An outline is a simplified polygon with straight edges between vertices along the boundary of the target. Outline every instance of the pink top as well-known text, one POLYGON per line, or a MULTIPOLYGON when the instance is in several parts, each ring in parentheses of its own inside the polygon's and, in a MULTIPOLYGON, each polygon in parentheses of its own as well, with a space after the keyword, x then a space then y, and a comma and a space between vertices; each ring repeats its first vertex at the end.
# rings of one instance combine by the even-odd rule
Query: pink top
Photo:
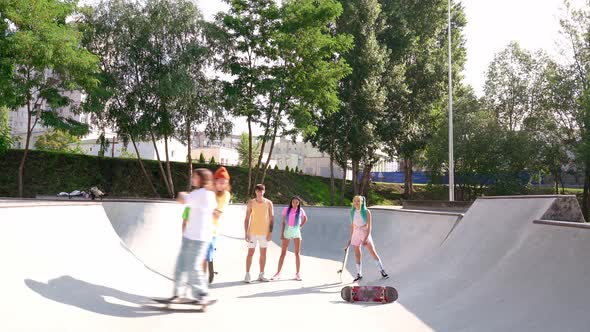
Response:
MULTIPOLYGON (((296 224, 296 219, 297 209, 295 208, 291 208, 290 214, 288 218, 287 219, 287 225, 291 227, 295 227, 297 223, 296 224)), ((303 221, 304 217, 306 217, 305 211, 302 207, 300 210, 300 225, 303 221)), ((287 213, 288 207, 285 207, 281 215, 285 218, 287 213)))

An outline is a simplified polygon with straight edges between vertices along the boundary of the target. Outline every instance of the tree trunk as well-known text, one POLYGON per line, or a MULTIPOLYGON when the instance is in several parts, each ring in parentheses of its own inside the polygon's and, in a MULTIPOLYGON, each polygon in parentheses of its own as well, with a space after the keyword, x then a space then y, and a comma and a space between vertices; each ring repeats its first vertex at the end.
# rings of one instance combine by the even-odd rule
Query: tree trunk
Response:
POLYGON ((584 178, 584 186, 583 193, 582 206, 582 210, 585 220, 588 221, 589 213, 590 201, 589 203, 590 195, 589 196, 590 188, 590 161, 586 161, 585 165, 584 178))
POLYGON ((335 190, 334 171, 334 159, 331 153, 330 156, 330 205, 333 206, 335 205, 335 190))
POLYGON ((367 198, 368 197, 369 187, 371 180, 371 173, 373 166, 372 162, 364 166, 361 184, 360 193, 367 198))
POLYGON ((358 195, 358 177, 359 165, 359 161, 353 161, 352 164, 352 178, 353 194, 354 196, 358 195))
POLYGON ((168 136, 164 134, 164 142, 166 158, 166 168, 168 180, 171 192, 173 199, 175 196, 175 192, 174 183, 172 178, 170 162, 169 157, 168 140, 168 136))
POLYGON ((274 125, 273 135, 269 152, 266 163, 264 168, 261 182, 264 183, 267 172, 268 167, 273 153, 278 129, 278 121, 275 121, 275 127, 274 125))
POLYGON ((155 136, 153 132, 154 131, 150 131, 151 136, 153 145, 156 155, 159 168, 162 180, 163 180, 167 190, 169 196, 173 198, 173 194, 172 192, 166 176, 166 172, 165 172, 161 162, 161 160, 157 146, 155 136))
POLYGON ((247 119, 248 129, 248 135, 249 139, 248 148, 248 179, 247 183, 246 196, 250 197, 251 190, 252 186, 252 137, 252 130, 251 123, 252 119, 249 115, 247 119))
POLYGON ((190 191, 192 187, 192 171, 193 173, 192 157, 191 153, 192 151, 191 144, 192 146, 191 133, 191 129, 190 131, 191 126, 190 121, 187 120, 186 130, 188 150, 187 152, 188 172, 188 176, 187 191, 190 191))
POLYGON ((22 198, 24 195, 24 170, 26 161, 28 154, 30 143, 30 139, 32 134, 31 121, 32 115, 30 107, 30 102, 27 102, 27 132, 24 152, 19 165, 18 172, 18 196, 22 198))
POLYGON ((343 175, 342 174, 341 188, 341 192, 340 201, 339 205, 342 206, 344 205, 344 201, 346 188, 346 178, 347 168, 346 164, 341 167, 343 175))
POLYGON ((155 198, 160 198, 160 196, 155 187, 149 175, 146 170, 139 152, 134 138, 131 136, 130 138, 135 151, 137 156, 140 167, 154 194, 155 198))
POLYGON ((409 197, 410 199, 413 194, 413 181, 412 177, 413 173, 412 166, 412 160, 407 158, 405 158, 403 163, 404 165, 404 196, 407 200, 409 197))
MULTIPOLYGON (((257 183, 261 165, 265 148, 266 148, 267 139, 269 131, 270 125, 271 116, 269 115, 267 119, 265 131, 263 139, 261 146, 261 149, 259 154, 257 163, 256 168, 256 172, 254 178, 254 182, 257 183)), ((263 184, 264 180, 262 180, 263 184)))

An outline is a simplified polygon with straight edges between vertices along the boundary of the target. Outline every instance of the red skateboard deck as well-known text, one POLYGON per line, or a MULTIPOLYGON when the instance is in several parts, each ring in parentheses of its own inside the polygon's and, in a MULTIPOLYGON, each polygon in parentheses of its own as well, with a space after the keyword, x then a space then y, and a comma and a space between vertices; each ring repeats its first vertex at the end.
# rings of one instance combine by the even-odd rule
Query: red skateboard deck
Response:
POLYGON ((366 302, 389 303, 396 301, 398 297, 398 293, 396 289, 392 287, 382 286, 347 286, 341 289, 341 295, 342 299, 348 302, 354 303, 355 302, 366 302))

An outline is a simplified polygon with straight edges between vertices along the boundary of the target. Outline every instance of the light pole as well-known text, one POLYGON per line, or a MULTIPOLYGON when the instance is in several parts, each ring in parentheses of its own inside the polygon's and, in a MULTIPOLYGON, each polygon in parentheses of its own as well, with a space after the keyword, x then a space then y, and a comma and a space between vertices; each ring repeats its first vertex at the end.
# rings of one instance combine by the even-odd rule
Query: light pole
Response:
POLYGON ((449 201, 455 201, 454 188, 454 166, 453 131, 453 95, 452 72, 452 46, 451 23, 451 0, 448 0, 448 59, 449 91, 449 165, 448 169, 449 175, 449 201))

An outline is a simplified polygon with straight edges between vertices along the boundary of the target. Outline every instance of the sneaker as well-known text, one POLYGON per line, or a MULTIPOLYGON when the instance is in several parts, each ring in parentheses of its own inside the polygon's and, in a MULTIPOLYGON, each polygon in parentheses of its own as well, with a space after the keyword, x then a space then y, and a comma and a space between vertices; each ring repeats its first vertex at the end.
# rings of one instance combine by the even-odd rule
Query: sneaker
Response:
POLYGON ((259 275, 259 276, 258 280, 262 282, 268 282, 269 280, 270 279, 265 278, 264 274, 262 271, 259 275))
POLYGON ((270 279, 273 280, 280 280, 281 278, 281 276, 279 272, 278 272, 270 279))
POLYGON ((246 283, 251 283, 251 280, 250 273, 247 272, 245 276, 244 281, 246 283))
POLYGON ((381 274, 383 279, 385 279, 389 278, 388 274, 384 271, 386 270, 381 270, 381 274))
POLYGON ((295 280, 300 281, 302 281, 302 278, 301 278, 299 273, 296 273, 295 278, 295 280))
POLYGON ((356 282, 362 279, 362 276, 359 274, 357 274, 356 278, 352 281, 355 282, 356 282))

